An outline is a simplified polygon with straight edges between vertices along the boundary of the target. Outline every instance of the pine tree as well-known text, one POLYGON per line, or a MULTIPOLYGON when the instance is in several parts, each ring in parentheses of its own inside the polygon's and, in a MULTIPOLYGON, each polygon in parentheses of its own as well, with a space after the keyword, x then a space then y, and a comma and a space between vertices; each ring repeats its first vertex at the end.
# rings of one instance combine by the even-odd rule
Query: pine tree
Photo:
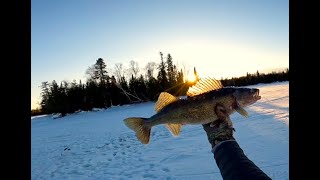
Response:
POLYGON ((137 81, 133 74, 132 73, 131 78, 129 81, 129 92, 134 95, 137 96, 136 89, 137 85, 137 81))
POLYGON ((180 84, 184 83, 184 75, 182 69, 181 69, 179 73, 178 71, 177 79, 177 83, 180 84))
POLYGON ((106 70, 106 65, 103 59, 101 58, 99 58, 96 62, 94 68, 95 66, 95 78, 99 83, 98 87, 97 88, 97 97, 96 95, 94 99, 95 105, 95 107, 99 108, 103 108, 110 107, 111 105, 111 99, 110 94, 111 96, 110 89, 111 84, 109 81, 110 78, 109 77, 106 70))
POLYGON ((99 80, 97 81, 101 84, 106 84, 106 83, 109 79, 109 78, 108 74, 107 76, 106 65, 103 59, 101 58, 99 58, 96 62, 94 68, 95 66, 94 75, 94 79, 99 80))
POLYGON ((121 93, 121 98, 120 105, 127 104, 132 102, 132 100, 128 94, 125 93, 130 91, 129 90, 128 84, 124 76, 122 76, 120 81, 120 85, 121 87, 124 91, 121 90, 120 95, 121 93))
POLYGON ((59 113, 59 106, 58 108, 59 102, 59 96, 60 92, 59 91, 59 87, 56 81, 54 79, 50 85, 50 92, 51 92, 49 97, 48 104, 48 108, 51 114, 52 113, 59 113))
POLYGON ((40 105, 41 107, 41 111, 45 113, 49 113, 48 110, 48 101, 50 97, 48 96, 50 96, 49 91, 49 85, 48 81, 44 81, 46 82, 42 82, 41 87, 41 101, 40 105))
POLYGON ((158 80, 160 87, 159 87, 161 91, 165 91, 168 87, 168 83, 166 70, 166 66, 163 60, 163 56, 162 52, 160 52, 161 60, 161 62, 158 67, 159 70, 158 75, 158 80))
POLYGON ((113 75, 111 78, 111 85, 110 89, 111 97, 111 104, 112 106, 116 106, 120 104, 121 97, 119 88, 116 86, 116 82, 117 83, 115 78, 113 75))
POLYGON ((95 97, 97 93, 96 94, 98 87, 97 89, 97 84, 93 81, 88 81, 86 84, 85 90, 84 105, 84 110, 92 110, 95 106, 96 102, 95 101, 95 97))
POLYGON ((174 69, 171 55, 169 54, 168 54, 166 63, 167 65, 167 70, 168 82, 168 86, 171 87, 175 84, 174 69))
POLYGON ((153 101, 157 99, 157 94, 158 96, 160 92, 159 87, 158 81, 153 77, 149 77, 151 78, 148 78, 146 85, 147 89, 147 96, 149 100, 153 101))
POLYGON ((138 97, 139 97, 144 100, 146 101, 148 99, 146 93, 147 95, 147 89, 144 78, 141 74, 139 78, 137 81, 137 85, 138 97))
POLYGON ((177 74, 176 80, 177 82, 177 87, 175 93, 176 96, 186 95, 186 92, 189 86, 188 87, 187 83, 184 82, 184 76, 182 68, 177 74))
POLYGON ((176 65, 173 65, 173 73, 172 71, 173 84, 177 84, 177 80, 178 72, 176 65))
POLYGON ((71 104, 68 99, 67 95, 69 90, 69 83, 67 81, 63 81, 58 89, 57 98, 57 104, 56 102, 57 108, 57 112, 61 113, 62 116, 65 116, 67 112, 68 113, 72 113, 71 108, 70 109, 71 104))

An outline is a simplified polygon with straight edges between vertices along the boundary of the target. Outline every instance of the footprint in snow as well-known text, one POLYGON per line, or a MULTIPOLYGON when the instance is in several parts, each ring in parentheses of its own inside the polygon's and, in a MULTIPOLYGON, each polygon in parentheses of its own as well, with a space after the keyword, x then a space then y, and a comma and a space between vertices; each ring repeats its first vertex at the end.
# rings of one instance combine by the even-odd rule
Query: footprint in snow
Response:
POLYGON ((162 170, 166 172, 170 172, 171 171, 167 168, 162 168, 162 170))
POLYGON ((85 168, 90 167, 92 165, 88 164, 86 164, 81 167, 85 168))

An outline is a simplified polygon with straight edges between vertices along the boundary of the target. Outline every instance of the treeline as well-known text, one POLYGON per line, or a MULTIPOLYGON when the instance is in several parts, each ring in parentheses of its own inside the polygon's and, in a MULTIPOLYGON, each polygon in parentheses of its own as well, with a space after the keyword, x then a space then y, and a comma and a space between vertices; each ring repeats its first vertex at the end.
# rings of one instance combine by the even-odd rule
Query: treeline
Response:
POLYGON ((259 71, 253 74, 247 73, 247 75, 245 76, 235 78, 227 79, 221 79, 221 83, 225 86, 243 86, 252 85, 260 83, 270 83, 278 81, 280 82, 283 81, 288 81, 289 79, 289 70, 288 68, 284 71, 280 72, 276 72, 274 71, 270 73, 264 74, 266 73, 259 73, 259 71))
MULTIPOLYGON (((32 110, 30 115, 39 115, 44 114, 59 113, 63 116, 69 113, 73 113, 80 110, 89 111, 95 108, 108 108, 113 106, 136 103, 156 100, 161 92, 165 91, 176 96, 184 96, 190 85, 194 85, 190 82, 185 81, 186 72, 180 69, 173 63, 172 57, 169 53, 165 58, 162 53, 160 51, 160 63, 150 62, 144 67, 146 74, 142 76, 138 63, 132 60, 129 64, 129 69, 125 69, 121 63, 115 64, 113 73, 107 72, 107 66, 104 60, 100 58, 90 67, 86 70, 87 82, 73 80, 73 82, 62 81, 59 85, 54 79, 50 84, 48 81, 41 83, 41 98, 40 109, 32 110)), ((246 76, 228 79, 221 79, 223 86, 240 86, 251 85, 259 83, 269 83, 277 81, 289 81, 289 68, 285 71, 281 72, 274 72, 267 74, 257 72, 253 74, 247 73, 246 76)), ((194 67, 194 75, 198 78, 196 70, 194 67)))
POLYGON ((107 65, 103 59, 99 58, 96 63, 87 69, 86 74, 88 77, 86 82, 81 81, 77 82, 74 80, 70 83, 66 81, 63 81, 59 84, 54 80, 50 83, 46 81, 41 83, 41 95, 40 112, 35 110, 30 113, 39 114, 61 113, 63 117, 66 113, 72 113, 80 110, 89 111, 95 108, 108 108, 112 106, 143 102, 156 100, 158 96, 161 92, 165 91, 177 96, 185 95, 189 86, 184 81, 184 74, 181 68, 179 71, 173 62, 172 57, 169 53, 165 59, 160 51, 161 62, 158 65, 153 62, 149 62, 145 68, 146 72, 144 76, 139 73, 138 63, 134 61, 130 61, 130 68, 124 71, 122 64, 116 64, 113 76, 106 70, 107 65), (124 74, 127 71, 132 76, 127 80, 124 74), (156 72, 156 77, 153 76, 156 72))

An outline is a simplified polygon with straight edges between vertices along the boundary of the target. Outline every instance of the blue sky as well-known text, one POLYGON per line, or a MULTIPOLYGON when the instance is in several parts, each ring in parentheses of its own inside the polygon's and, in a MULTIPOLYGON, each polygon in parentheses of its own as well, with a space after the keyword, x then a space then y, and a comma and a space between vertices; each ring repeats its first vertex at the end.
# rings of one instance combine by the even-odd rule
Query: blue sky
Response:
POLYGON ((266 69, 289 67, 289 11, 288 0, 210 0, 206 1, 200 0, 103 0, 31 0, 31 96, 32 108, 35 108, 40 100, 40 88, 41 82, 55 80, 59 82, 63 80, 85 80, 85 70, 99 58, 104 58, 108 68, 113 69, 115 63, 123 63, 126 67, 130 60, 138 61, 141 70, 148 61, 160 62, 159 51, 163 52, 165 56, 170 53, 174 61, 180 68, 184 66, 191 69, 195 66, 200 76, 212 76, 218 79, 222 77, 240 76, 250 72, 262 71, 266 69))

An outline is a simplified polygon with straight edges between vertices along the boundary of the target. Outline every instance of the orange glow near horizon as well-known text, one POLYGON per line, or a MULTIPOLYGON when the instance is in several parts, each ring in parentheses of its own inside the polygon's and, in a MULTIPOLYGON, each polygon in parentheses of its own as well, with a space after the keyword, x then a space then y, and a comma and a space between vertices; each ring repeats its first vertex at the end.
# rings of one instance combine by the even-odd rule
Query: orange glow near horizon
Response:
POLYGON ((191 73, 189 73, 187 77, 186 81, 192 83, 196 81, 196 77, 193 72, 191 73))

